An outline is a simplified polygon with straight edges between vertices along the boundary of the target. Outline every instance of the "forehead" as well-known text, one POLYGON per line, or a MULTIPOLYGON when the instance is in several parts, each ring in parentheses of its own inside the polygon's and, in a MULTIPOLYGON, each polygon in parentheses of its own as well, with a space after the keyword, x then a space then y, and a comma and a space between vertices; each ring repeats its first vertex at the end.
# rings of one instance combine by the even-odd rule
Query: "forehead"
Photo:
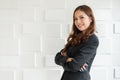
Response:
POLYGON ((80 16, 85 16, 86 15, 84 11, 78 10, 77 10, 74 15, 75 17, 80 16))

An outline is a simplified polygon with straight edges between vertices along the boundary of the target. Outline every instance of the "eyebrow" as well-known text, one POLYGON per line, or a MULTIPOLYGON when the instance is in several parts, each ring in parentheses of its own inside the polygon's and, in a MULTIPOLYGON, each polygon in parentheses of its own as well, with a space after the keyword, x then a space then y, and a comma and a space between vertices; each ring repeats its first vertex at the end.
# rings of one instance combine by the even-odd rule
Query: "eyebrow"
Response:
MULTIPOLYGON (((83 17, 83 15, 78 16, 81 17, 83 17)), ((76 18, 76 16, 73 17, 76 18)))

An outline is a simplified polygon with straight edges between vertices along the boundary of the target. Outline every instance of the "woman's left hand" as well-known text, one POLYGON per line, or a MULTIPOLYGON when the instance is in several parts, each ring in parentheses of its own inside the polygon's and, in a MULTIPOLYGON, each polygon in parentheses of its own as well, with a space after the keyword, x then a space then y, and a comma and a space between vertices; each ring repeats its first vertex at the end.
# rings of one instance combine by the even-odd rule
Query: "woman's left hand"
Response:
POLYGON ((85 71, 87 66, 89 65, 85 63, 80 69, 80 71, 85 71))

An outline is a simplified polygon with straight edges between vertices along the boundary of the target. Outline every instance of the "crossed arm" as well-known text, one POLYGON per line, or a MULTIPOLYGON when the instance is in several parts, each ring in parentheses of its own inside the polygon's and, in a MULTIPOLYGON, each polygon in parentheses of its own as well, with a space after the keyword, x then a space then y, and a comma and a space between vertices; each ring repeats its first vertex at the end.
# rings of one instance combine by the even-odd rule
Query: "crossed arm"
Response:
POLYGON ((70 57, 65 55, 65 53, 60 53, 62 52, 57 53, 56 57, 55 58, 55 63, 59 65, 63 66, 64 70, 69 71, 75 72, 78 71, 85 70, 87 65, 86 63, 92 58, 95 56, 97 47, 98 45, 98 40, 94 38, 91 38, 83 47, 79 49, 79 51, 76 56, 77 57, 70 57))
MULTIPOLYGON (((81 68, 80 66, 80 71, 85 71, 87 66, 89 65, 86 63, 85 62, 81 68)), ((70 57, 66 59, 66 63, 70 62, 75 58, 70 57)), ((66 54, 68 53, 62 53, 61 51, 61 55, 65 57, 66 56, 68 56, 66 54)))

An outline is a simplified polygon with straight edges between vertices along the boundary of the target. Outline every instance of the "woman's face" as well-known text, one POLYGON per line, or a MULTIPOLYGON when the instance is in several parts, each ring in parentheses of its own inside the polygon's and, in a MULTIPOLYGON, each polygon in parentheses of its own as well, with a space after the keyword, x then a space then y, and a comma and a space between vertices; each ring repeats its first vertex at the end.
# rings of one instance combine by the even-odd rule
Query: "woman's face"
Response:
POLYGON ((82 11, 78 10, 75 12, 74 18, 75 24, 77 28, 81 31, 85 31, 90 25, 90 24, 92 21, 93 20, 82 11))

